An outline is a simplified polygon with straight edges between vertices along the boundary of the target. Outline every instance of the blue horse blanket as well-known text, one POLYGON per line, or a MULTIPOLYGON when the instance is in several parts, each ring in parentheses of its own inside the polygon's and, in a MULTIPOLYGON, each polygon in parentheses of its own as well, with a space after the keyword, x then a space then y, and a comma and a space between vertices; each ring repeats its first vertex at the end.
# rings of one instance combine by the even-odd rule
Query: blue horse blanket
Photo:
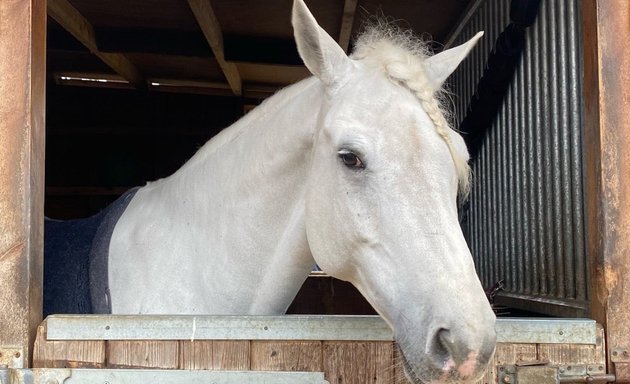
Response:
POLYGON ((64 221, 45 219, 44 258, 44 316, 55 313, 78 314, 98 313, 103 314, 111 313, 111 305, 108 284, 108 255, 111 236, 117 222, 139 188, 135 188, 128 191, 102 211, 90 218, 64 221))

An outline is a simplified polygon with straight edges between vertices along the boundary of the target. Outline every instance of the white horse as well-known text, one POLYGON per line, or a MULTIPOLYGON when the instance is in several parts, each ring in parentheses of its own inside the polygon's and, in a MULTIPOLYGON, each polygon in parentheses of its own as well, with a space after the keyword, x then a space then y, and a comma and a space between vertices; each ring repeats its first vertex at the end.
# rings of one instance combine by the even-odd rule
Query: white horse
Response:
POLYGON ((415 383, 466 381, 478 378, 493 355, 495 340, 495 317, 487 301, 458 223, 457 194, 468 189, 468 154, 461 137, 449 128, 435 96, 448 76, 468 54, 481 34, 463 45, 430 57, 409 49, 410 43, 377 31, 363 35, 350 58, 317 23, 302 0, 295 0, 292 19, 299 54, 314 76, 281 91, 207 143, 175 175, 142 186, 132 198, 114 228, 109 245, 108 277, 110 294, 107 299, 113 314, 283 314, 316 263, 328 274, 353 283, 392 328, 400 348, 407 376, 415 383))

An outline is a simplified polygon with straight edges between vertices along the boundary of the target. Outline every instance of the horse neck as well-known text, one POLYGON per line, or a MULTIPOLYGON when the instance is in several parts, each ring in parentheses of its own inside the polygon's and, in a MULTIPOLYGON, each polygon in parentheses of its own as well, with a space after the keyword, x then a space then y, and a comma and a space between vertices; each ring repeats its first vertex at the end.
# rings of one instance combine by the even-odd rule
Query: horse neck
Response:
MULTIPOLYGON (((207 228, 208 249, 218 249, 219 264, 224 273, 232 274, 245 273, 252 279, 257 279, 255 296, 247 311, 251 313, 276 313, 285 311, 314 264, 307 244, 304 221, 304 199, 316 126, 323 90, 319 81, 313 79, 300 82, 278 93, 206 144, 177 172, 153 186, 173 215, 186 215, 196 221, 191 228, 207 228), (250 268, 246 272, 239 268, 250 268)), ((216 266, 204 260, 211 268, 216 266)))
POLYGON ((310 163, 315 128, 319 112, 317 100, 321 100, 322 87, 312 77, 285 89, 270 98, 243 118, 221 132, 202 147, 189 161, 170 177, 163 180, 163 191, 171 195, 174 200, 179 200, 182 194, 197 194, 194 204, 203 210, 205 205, 215 204, 219 198, 224 203, 251 202, 251 198, 261 205, 257 209, 273 206, 274 201, 279 197, 283 197, 281 205, 286 206, 286 201, 300 199, 304 187, 310 163), (294 190, 282 190, 279 184, 293 182, 294 190))

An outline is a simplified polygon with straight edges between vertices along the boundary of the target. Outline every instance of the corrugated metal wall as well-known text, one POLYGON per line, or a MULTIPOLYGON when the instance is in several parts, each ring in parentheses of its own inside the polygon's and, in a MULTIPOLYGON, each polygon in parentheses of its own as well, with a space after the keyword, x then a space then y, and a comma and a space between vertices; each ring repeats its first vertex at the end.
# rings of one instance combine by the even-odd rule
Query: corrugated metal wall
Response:
MULTIPOLYGON (((588 316, 588 279, 585 249, 582 180, 582 57, 580 41, 580 0, 543 0, 536 23, 528 31, 523 56, 503 105, 473 164, 474 183, 468 206, 464 208, 463 225, 483 284, 488 287, 500 280, 506 281, 501 301, 517 307, 566 316, 588 316)), ((484 0, 454 42, 458 45, 480 30, 486 31, 483 41, 452 77, 452 88, 457 116, 461 120, 483 70, 485 61, 497 37, 509 22, 509 0, 484 0)))

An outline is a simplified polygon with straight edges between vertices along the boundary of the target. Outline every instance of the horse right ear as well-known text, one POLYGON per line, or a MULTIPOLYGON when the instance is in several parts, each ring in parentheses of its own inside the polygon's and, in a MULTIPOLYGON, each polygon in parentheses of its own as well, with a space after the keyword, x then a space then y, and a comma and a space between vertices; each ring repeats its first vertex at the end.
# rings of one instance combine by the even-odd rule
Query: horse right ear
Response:
POLYGON ((425 69, 428 73, 428 78, 433 92, 434 92, 440 89, 445 81, 464 59, 476 44, 479 39, 483 36, 484 32, 479 32, 469 40, 461 45, 441 52, 433 56, 431 56, 425 60, 425 69))
POLYGON ((351 62, 344 51, 328 33, 320 27, 314 17, 305 4, 303 0, 294 0, 292 15, 292 23, 294 30, 294 34, 299 54, 310 72, 321 80, 326 86, 333 87, 342 78, 344 73, 350 68, 351 62))

